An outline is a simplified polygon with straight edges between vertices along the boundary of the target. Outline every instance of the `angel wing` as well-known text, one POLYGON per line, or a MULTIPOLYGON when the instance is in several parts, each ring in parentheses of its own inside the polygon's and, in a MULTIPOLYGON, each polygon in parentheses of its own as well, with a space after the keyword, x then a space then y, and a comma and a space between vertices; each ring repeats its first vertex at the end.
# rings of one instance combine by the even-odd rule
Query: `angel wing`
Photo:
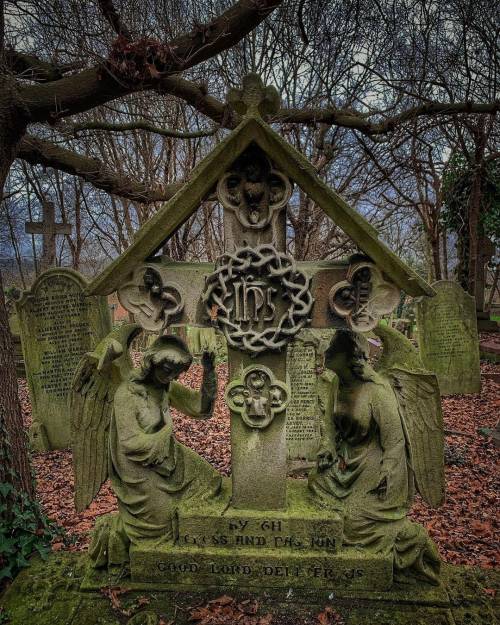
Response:
POLYGON ((374 331, 382 340, 384 349, 383 355, 378 364, 377 371, 388 378, 395 392, 400 408, 404 430, 410 456, 410 463, 413 470, 417 489, 425 501, 432 507, 438 507, 444 501, 444 436, 441 403, 438 383, 435 374, 427 371, 423 368, 418 352, 409 340, 396 330, 379 325, 374 331))
POLYGON ((89 352, 81 358, 73 377, 69 402, 71 421, 75 490, 74 501, 77 512, 84 510, 91 502, 108 476, 108 434, 115 391, 121 382, 133 367, 129 352, 129 347, 132 341, 141 331, 141 327, 136 324, 126 324, 116 328, 99 343, 93 352, 89 352))

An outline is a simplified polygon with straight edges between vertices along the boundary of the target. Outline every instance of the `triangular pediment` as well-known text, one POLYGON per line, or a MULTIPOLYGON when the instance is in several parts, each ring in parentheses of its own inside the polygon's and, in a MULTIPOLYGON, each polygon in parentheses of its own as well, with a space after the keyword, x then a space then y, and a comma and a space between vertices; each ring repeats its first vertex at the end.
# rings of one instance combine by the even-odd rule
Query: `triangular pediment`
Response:
POLYGON ((413 296, 434 295, 432 287, 409 267, 380 240, 374 227, 354 209, 338 194, 322 181, 309 161, 258 116, 250 115, 243 120, 213 151, 194 168, 185 184, 138 232, 132 245, 91 282, 87 290, 89 294, 109 294, 121 286, 137 265, 154 255, 172 235, 196 210, 214 187, 219 179, 251 143, 257 144, 281 171, 296 183, 352 240, 362 252, 369 256, 398 287, 413 296))

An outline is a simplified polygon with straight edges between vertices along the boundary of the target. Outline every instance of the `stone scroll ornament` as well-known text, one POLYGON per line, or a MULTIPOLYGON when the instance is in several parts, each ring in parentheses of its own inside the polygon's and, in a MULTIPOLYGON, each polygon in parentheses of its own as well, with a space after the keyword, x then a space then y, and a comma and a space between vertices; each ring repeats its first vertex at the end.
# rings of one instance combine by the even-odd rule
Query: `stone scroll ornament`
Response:
POLYGON ((226 389, 226 401, 231 411, 239 414, 244 422, 251 428, 264 429, 271 423, 275 415, 284 412, 290 400, 290 391, 286 384, 276 379, 271 370, 260 365, 245 368, 240 378, 233 380, 226 389))
POLYGON ((242 226, 247 229, 256 230, 264 228, 270 224, 276 214, 287 205, 292 193, 292 184, 286 176, 272 167, 268 159, 260 150, 250 148, 236 160, 231 169, 219 181, 217 188, 217 197, 224 207, 234 213, 242 226))
POLYGON ((347 325, 353 330, 361 332, 368 332, 376 327, 381 316, 392 312, 399 302, 400 294, 398 287, 384 279, 380 270, 373 263, 363 262, 352 265, 349 269, 346 280, 335 284, 329 292, 329 305, 332 312, 346 321, 347 325))
POLYGON ((291 255, 277 251, 272 244, 264 244, 253 248, 247 246, 239 248, 234 253, 224 253, 217 261, 215 271, 207 277, 205 290, 202 296, 207 316, 223 333, 230 347, 255 355, 268 350, 280 350, 304 327, 310 322, 310 314, 314 301, 310 289, 310 279, 297 268, 295 261, 291 255), (288 300, 289 304, 286 311, 278 316, 273 298, 277 294, 280 299, 288 300))
POLYGON ((143 265, 134 272, 131 280, 118 290, 119 299, 125 309, 134 314, 135 318, 144 329, 155 332, 160 332, 179 316, 184 307, 184 300, 179 286, 172 282, 164 283, 159 271, 154 267, 143 265))

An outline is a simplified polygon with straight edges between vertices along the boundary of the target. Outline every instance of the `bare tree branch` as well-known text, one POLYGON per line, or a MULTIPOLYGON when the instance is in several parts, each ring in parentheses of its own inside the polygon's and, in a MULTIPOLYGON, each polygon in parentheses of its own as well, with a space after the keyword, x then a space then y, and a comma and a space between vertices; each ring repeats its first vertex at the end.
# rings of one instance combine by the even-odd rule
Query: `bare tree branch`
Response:
POLYGON ((9 49, 5 51, 5 62, 10 69, 18 78, 43 83, 56 81, 61 79, 68 72, 82 68, 82 63, 74 63, 61 65, 57 65, 41 59, 33 55, 19 52, 15 50, 9 49))
POLYGON ((38 164, 54 168, 79 177, 96 187, 105 191, 137 202, 148 203, 168 200, 178 191, 183 183, 175 183, 167 185, 161 185, 154 187, 135 181, 131 181, 129 177, 119 175, 107 169, 103 163, 96 159, 83 156, 44 140, 27 135, 21 141, 17 156, 31 164, 38 164))
POLYGON ((129 123, 109 123, 98 121, 92 121, 79 123, 72 125, 65 125, 60 128, 65 132, 77 134, 78 132, 88 130, 99 130, 111 132, 124 132, 136 130, 143 130, 157 134, 164 137, 183 139, 191 139, 211 136, 217 132, 218 126, 211 129, 188 132, 183 132, 168 128, 162 128, 143 120, 129 123))
POLYGON ((127 43, 124 47, 118 38, 107 66, 92 68, 49 84, 25 86, 20 93, 30 113, 32 122, 51 121, 93 108, 104 103, 134 92, 160 87, 163 79, 170 75, 187 69, 233 46, 263 21, 284 0, 239 0, 236 4, 209 23, 197 26, 193 32, 181 36, 165 44, 143 40, 127 43), (126 59, 133 59, 129 64, 126 59))
POLYGON ((161 93, 166 93, 180 98, 189 104, 199 112, 211 119, 221 126, 231 129, 237 126, 240 120, 239 116, 222 102, 212 96, 208 95, 206 87, 185 79, 180 76, 171 76, 163 79, 157 89, 161 93))
POLYGON ((369 136, 385 134, 394 130, 398 125, 421 116, 432 116, 443 115, 450 116, 473 113, 486 114, 496 114, 500 109, 500 99, 487 103, 482 103, 469 101, 448 103, 444 102, 432 102, 410 108, 402 113, 389 117, 380 122, 372 122, 367 119, 368 115, 349 110, 332 107, 321 109, 306 108, 302 109, 281 109, 271 120, 282 123, 291 123, 314 124, 323 123, 355 129, 369 136))
POLYGON ((108 21, 113 29, 117 34, 122 36, 128 39, 132 39, 130 32, 127 28, 123 23, 118 12, 116 10, 112 1, 113 0, 98 0, 99 6, 104 16, 108 21))

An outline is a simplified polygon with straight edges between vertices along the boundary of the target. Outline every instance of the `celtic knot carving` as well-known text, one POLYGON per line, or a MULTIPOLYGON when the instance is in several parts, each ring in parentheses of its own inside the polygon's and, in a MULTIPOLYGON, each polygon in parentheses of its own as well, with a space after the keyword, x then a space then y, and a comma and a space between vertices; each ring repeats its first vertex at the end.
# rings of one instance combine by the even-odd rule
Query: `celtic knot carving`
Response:
POLYGON ((224 334, 229 346, 254 355, 269 350, 281 350, 310 320, 309 316, 314 302, 310 289, 310 280, 302 271, 298 270, 295 261, 291 255, 277 251, 272 244, 264 244, 253 248, 247 246, 239 248, 234 253, 225 253, 218 259, 215 270, 207 279, 205 290, 202 297, 207 314, 224 334), (238 299, 241 286, 254 295, 254 315, 247 315, 245 299, 243 313, 238 299), (277 321, 275 318, 275 306, 272 302, 272 296, 280 290, 283 299, 289 300, 288 308, 277 321), (266 304, 269 313, 263 319, 265 328, 257 327, 258 313, 263 309, 266 304), (267 285, 267 290, 264 296, 263 285, 267 285))

